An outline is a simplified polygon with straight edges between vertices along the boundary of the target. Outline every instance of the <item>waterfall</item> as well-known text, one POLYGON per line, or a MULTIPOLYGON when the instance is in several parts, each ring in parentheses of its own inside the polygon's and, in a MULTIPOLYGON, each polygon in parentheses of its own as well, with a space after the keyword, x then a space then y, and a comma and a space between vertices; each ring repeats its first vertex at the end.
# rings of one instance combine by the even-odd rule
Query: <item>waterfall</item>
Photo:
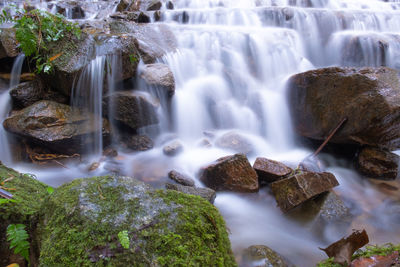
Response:
MULTIPOLYGON (((8 89, 0 93, 0 121, 3 122, 8 115, 11 110, 11 98, 9 94, 10 89, 14 87, 19 84, 22 67, 25 58, 25 54, 20 54, 15 58, 12 69, 11 74, 10 81, 8 89)), ((0 149, 1 153, 0 155, 0 159, 3 163, 8 164, 12 163, 13 159, 12 158, 12 151, 10 147, 11 138, 4 129, 2 122, 0 125, 0 149)))

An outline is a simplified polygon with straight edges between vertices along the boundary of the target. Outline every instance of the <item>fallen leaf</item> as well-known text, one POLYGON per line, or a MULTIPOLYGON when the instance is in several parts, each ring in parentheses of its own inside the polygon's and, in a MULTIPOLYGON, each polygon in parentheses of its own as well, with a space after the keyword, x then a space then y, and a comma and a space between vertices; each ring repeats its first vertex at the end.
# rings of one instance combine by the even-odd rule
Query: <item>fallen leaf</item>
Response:
POLYGON ((19 264, 15 263, 14 263, 12 264, 11 264, 5 267, 19 267, 19 264))
POLYGON ((52 62, 53 61, 62 55, 62 53, 58 53, 60 54, 57 54, 49 58, 49 61, 52 62))
POLYGON ((351 262, 351 258, 354 252, 365 245, 368 244, 369 240, 368 236, 365 230, 360 231, 354 231, 351 235, 336 242, 324 249, 320 248, 322 250, 330 257, 334 257, 334 262, 340 264, 348 266, 351 262))

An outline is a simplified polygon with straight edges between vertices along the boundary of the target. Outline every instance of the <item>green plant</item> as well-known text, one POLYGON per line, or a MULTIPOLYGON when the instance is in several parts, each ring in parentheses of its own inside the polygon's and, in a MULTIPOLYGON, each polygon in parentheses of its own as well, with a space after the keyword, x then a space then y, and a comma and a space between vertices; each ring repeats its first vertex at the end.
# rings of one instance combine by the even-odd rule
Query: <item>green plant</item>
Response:
POLYGON ((120 243, 121 243, 122 247, 126 249, 129 249, 130 245, 130 239, 129 241, 128 231, 126 230, 122 231, 121 230, 118 234, 118 238, 120 243))
POLYGON ((7 228, 7 241, 10 242, 10 249, 14 249, 14 254, 18 254, 25 258, 28 262, 29 264, 29 251, 30 243, 26 240, 28 240, 29 236, 25 229, 26 226, 22 224, 10 224, 7 228))
POLYGON ((0 205, 8 203, 16 202, 16 200, 12 199, 8 199, 0 198, 0 205))
POLYGON ((32 57, 36 65, 36 72, 39 73, 43 72, 48 74, 52 69, 52 61, 61 55, 49 57, 48 52, 48 45, 56 42, 67 36, 74 35, 78 38, 80 38, 81 31, 77 24, 69 22, 62 15, 58 14, 54 15, 48 12, 42 10, 36 9, 30 11, 17 9, 13 18, 10 14, 4 8, 0 16, 0 23, 7 21, 11 21, 15 23, 14 27, 16 31, 16 38, 23 53, 28 57, 32 57))
POLYGON ((396 251, 400 251, 400 244, 396 245, 394 245, 390 243, 381 246, 375 245, 367 246, 363 249, 359 249, 352 257, 354 259, 362 257, 369 257, 377 255, 384 256, 388 255, 396 251))
POLYGON ((334 262, 334 258, 330 258, 328 259, 327 259, 318 263, 317 266, 318 267, 345 267, 342 265, 334 262))

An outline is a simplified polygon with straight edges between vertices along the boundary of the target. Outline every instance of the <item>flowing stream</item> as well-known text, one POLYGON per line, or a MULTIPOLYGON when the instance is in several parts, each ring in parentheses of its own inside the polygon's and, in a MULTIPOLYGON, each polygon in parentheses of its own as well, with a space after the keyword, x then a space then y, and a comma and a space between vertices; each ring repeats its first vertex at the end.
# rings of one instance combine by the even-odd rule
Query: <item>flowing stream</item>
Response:
MULTIPOLYGON (((201 167, 222 156, 231 155, 234 151, 218 147, 216 140, 225 134, 234 132, 247 139, 250 163, 260 156, 281 161, 293 167, 313 151, 301 146, 293 132, 287 103, 285 82, 293 74, 325 66, 387 66, 400 69, 400 1, 353 0, 175 0, 175 10, 168 10, 162 6, 162 22, 171 28, 178 40, 178 49, 158 60, 171 68, 176 82, 176 92, 172 100, 172 115, 170 123, 165 123, 165 110, 160 110, 162 120, 157 129, 141 129, 147 133, 151 133, 155 141, 155 147, 149 151, 137 153, 125 153, 121 151, 118 166, 122 173, 159 185, 167 181, 166 174, 172 168, 195 177, 201 167), (161 148, 173 140, 178 140, 183 144, 184 152, 175 157, 166 157, 161 148), (211 147, 204 147, 205 142, 211 143, 211 147)), ((327 224, 320 228, 315 221, 282 214, 269 190, 265 187, 255 194, 218 193, 215 203, 227 222, 233 249, 238 256, 240 250, 251 245, 266 245, 280 253, 298 266, 308 267, 327 257, 317 247, 324 247, 350 233, 352 229, 367 229, 371 243, 400 242, 400 198, 398 194, 380 190, 378 186, 360 177, 353 169, 351 162, 325 154, 321 156, 327 170, 335 174, 340 184, 334 191, 341 197, 349 208, 353 219, 350 225, 327 224)), ((101 95, 103 84, 99 82, 106 73, 100 71, 110 59, 100 55, 91 62, 75 85, 94 88, 88 102, 80 103, 78 97, 73 104, 88 107, 96 114, 101 116, 101 95)), ((91 173, 86 173, 87 165, 77 166, 72 170, 32 169, 32 165, 18 164, 17 169, 24 172, 34 172, 42 181, 56 186, 74 178, 104 173, 103 168, 91 173)), ((99 136, 92 152, 99 153, 102 144, 99 136)), ((92 19, 100 14, 95 10, 87 16, 92 19)), ((6 141, 2 139, 0 144, 3 150, 6 141)), ((0 160, 4 160, 9 156, 2 154, 0 160)), ((108 88, 114 88, 115 83, 109 83, 108 88)), ((196 179, 196 186, 202 186, 201 182, 196 179)), ((6 97, 4 92, 0 97, 0 101, 6 97)))

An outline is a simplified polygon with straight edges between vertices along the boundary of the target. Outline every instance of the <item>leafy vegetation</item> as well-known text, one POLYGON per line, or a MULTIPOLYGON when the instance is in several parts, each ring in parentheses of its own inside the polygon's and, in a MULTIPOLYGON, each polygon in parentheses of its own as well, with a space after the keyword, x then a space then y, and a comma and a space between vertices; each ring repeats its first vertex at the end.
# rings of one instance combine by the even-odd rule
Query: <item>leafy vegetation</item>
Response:
POLYGON ((332 258, 334 257, 330 258, 326 260, 322 261, 317 264, 317 267, 345 267, 342 265, 334 262, 334 258, 332 258))
POLYGON ((353 255, 353 259, 354 259, 362 257, 369 257, 377 255, 384 256, 388 255, 396 251, 400 251, 400 244, 396 245, 394 245, 390 243, 381 246, 375 245, 371 246, 367 246, 364 248, 359 250, 353 255))
POLYGON ((122 231, 121 230, 118 234, 118 237, 119 241, 123 248, 128 249, 129 249, 130 245, 130 239, 129 241, 128 231, 126 230, 122 231))
POLYGON ((10 249, 14 249, 14 254, 18 254, 25 258, 25 260, 29 262, 29 250, 30 244, 28 241, 29 236, 25 229, 26 226, 22 224, 10 224, 7 228, 7 241, 10 242, 10 249))
POLYGON ((80 39, 81 30, 76 23, 68 22, 62 15, 58 14, 54 15, 46 11, 35 9, 30 11, 17 9, 15 15, 11 16, 9 12, 4 9, 0 15, 0 24, 7 21, 14 22, 14 27, 16 31, 16 38, 22 51, 27 57, 31 57, 34 61, 36 65, 36 72, 39 73, 43 72, 48 74, 52 69, 52 61, 59 57, 61 55, 56 55, 52 56, 48 55, 48 45, 56 42, 67 36, 73 35, 80 39))

